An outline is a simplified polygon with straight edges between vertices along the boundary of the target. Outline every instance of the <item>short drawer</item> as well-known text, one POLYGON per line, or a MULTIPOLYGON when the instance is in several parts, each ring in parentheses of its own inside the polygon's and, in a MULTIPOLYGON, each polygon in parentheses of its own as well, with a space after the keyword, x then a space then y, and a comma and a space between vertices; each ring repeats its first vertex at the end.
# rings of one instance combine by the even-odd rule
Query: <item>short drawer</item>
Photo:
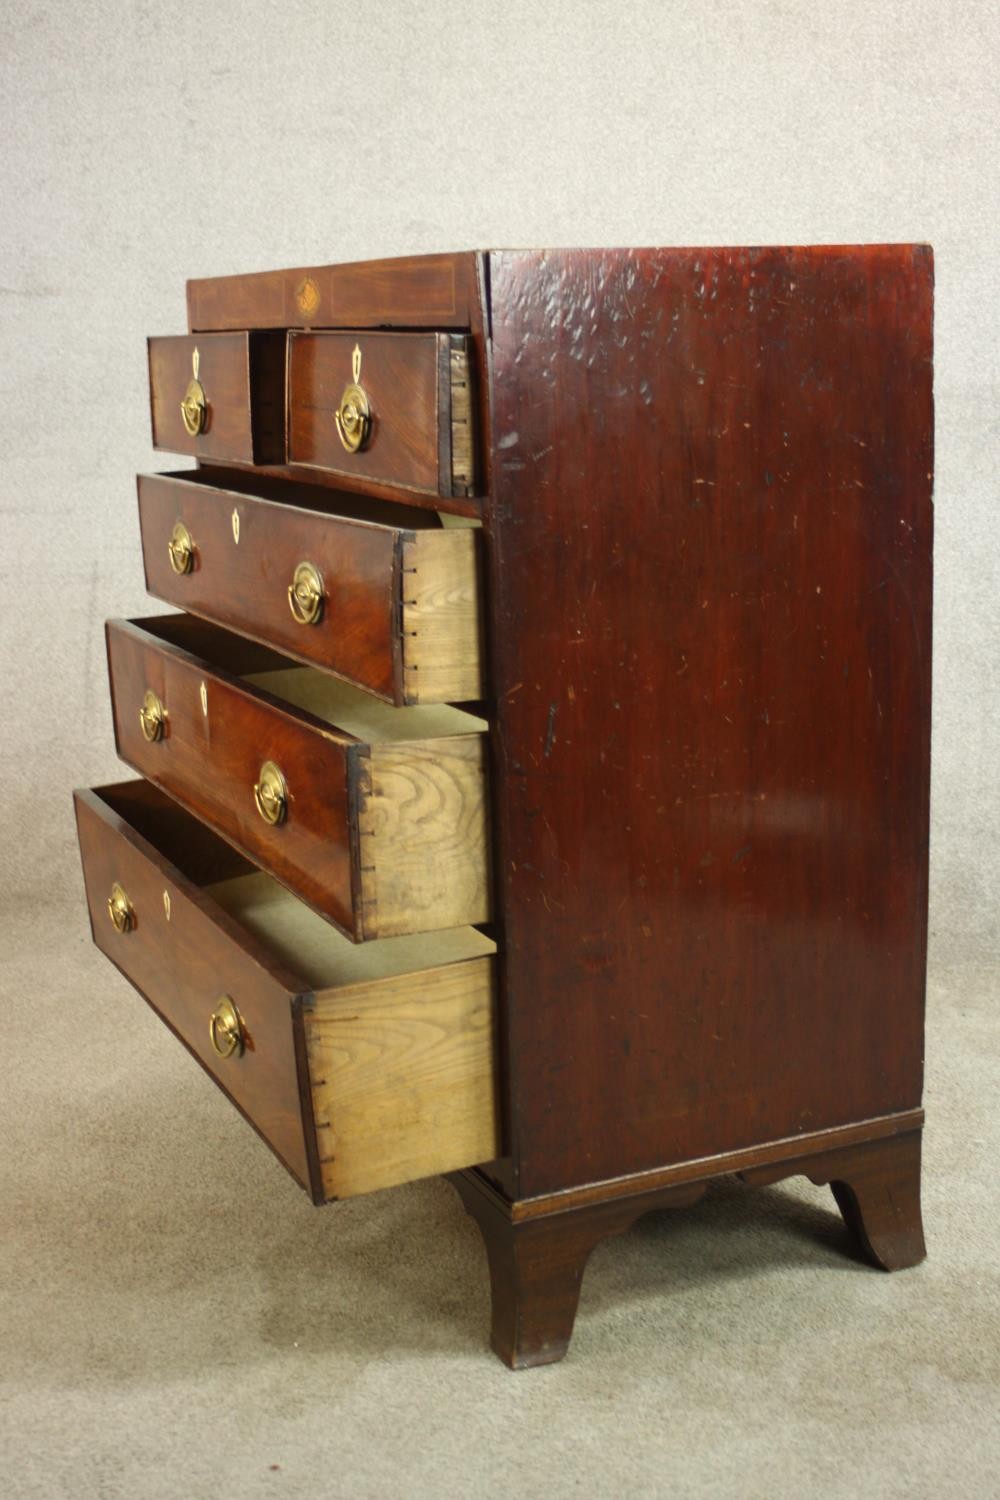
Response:
POLYGON ((135 622, 110 621, 107 636, 116 738, 119 755, 357 941, 482 922, 490 918, 484 721, 451 705, 395 708, 342 682, 189 616, 176 615, 135 622))
POLYGON ((153 447, 171 452, 189 454, 200 458, 263 464, 281 464, 284 459, 284 336, 279 332, 255 332, 199 334, 195 336, 155 337, 148 339, 148 355, 153 447))
POLYGON ((140 522, 147 588, 160 598, 346 679, 396 704, 459 702, 482 697, 478 528, 442 525, 434 513, 343 495, 311 485, 287 484, 256 477, 241 489, 232 475, 213 481, 207 472, 139 477, 140 522))
POLYGON ((427 332, 292 332, 288 336, 288 462, 431 495, 466 496, 475 493, 475 450, 468 339, 462 334, 427 332))
POLYGON ((94 941, 140 992, 317 1202, 349 1196, 490 1160, 499 1154, 495 1104, 493 943, 473 928, 355 946, 148 784, 140 781, 75 793, 77 824, 94 941))

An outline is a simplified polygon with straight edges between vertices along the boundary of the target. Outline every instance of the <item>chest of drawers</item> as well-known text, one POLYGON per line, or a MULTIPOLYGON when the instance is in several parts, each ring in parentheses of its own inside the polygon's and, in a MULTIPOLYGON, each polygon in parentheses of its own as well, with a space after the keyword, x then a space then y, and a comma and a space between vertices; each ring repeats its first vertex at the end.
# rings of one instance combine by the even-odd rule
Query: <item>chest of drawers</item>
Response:
POLYGON ((144 996, 317 1204, 444 1172, 482 1228, 493 1289, 493 1347, 512 1366, 549 1362, 567 1350, 588 1252, 650 1210, 695 1203, 712 1179, 734 1172, 753 1185, 799 1174, 830 1185, 849 1228, 874 1263, 895 1270, 923 1257, 919 1196, 928 825, 932 504, 932 259, 926 246, 460 253, 189 282, 187 333, 148 341, 153 445, 197 459, 197 468, 139 477, 139 515, 147 588, 176 612, 106 627, 117 751, 142 778, 75 794, 94 941, 144 996))

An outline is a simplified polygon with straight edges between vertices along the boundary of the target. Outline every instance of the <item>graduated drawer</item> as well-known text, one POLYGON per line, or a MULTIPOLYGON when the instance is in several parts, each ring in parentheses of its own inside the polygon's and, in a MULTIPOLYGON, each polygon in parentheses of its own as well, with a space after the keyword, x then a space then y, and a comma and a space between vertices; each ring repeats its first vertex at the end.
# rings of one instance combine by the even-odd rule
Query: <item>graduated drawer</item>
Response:
POLYGON ((450 497, 471 495, 475 487, 474 443, 468 340, 465 335, 439 332, 292 332, 288 336, 288 389, 287 462, 427 494, 450 497))
POLYGON ((263 464, 282 464, 284 456, 284 335, 269 331, 150 338, 147 342, 153 444, 154 448, 211 459, 263 464))
POLYGON ((357 941, 482 922, 490 917, 483 721, 452 706, 394 708, 359 690, 190 616, 175 615, 134 622, 109 621, 107 638, 116 740, 120 756, 357 941))
POLYGON ((434 513, 256 477, 241 489, 235 479, 188 473, 138 477, 139 509, 147 588, 160 598, 335 674, 397 704, 469 701, 482 696, 477 528, 442 525, 434 513))
POLYGON ((318 1203, 490 1160, 498 1154, 493 1053, 493 943, 470 927, 424 938, 395 938, 357 948, 149 785, 140 781, 75 793, 79 839, 94 941, 141 993, 318 1203))

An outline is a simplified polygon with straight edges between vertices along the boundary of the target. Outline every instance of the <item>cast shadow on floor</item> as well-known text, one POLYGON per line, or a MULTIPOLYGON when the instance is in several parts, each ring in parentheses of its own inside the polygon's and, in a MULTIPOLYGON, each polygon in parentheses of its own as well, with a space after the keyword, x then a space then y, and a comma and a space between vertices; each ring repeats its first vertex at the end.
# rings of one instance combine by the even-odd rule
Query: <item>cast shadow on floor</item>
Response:
MULTIPOLYGON (((21 1310, 36 1373, 57 1364, 64 1379, 180 1378, 221 1365, 281 1365, 282 1360, 320 1355, 348 1377, 382 1357, 485 1357, 489 1319, 488 1273, 480 1233, 449 1185, 438 1178, 316 1209, 221 1099, 193 1088, 187 1113, 159 1114, 154 1140, 118 1112, 89 1143, 89 1170, 80 1175, 73 1202, 34 1200, 36 1212, 24 1225, 23 1264, 32 1264, 21 1310)), ((578 1329, 648 1308, 648 1337, 664 1337, 682 1308, 697 1314, 727 1281, 757 1289, 769 1280, 803 1272, 866 1269, 828 1193, 798 1180, 758 1189, 724 1177, 693 1207, 647 1214, 625 1234, 599 1243, 584 1275, 578 1329)))

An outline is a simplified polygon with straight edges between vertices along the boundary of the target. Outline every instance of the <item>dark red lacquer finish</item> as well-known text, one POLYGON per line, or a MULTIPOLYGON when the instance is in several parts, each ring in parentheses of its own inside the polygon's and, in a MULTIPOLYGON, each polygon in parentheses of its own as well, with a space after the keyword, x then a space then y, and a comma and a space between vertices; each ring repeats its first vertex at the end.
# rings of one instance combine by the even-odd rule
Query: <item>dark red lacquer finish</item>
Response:
POLYGON ((148 354, 153 447, 208 460, 282 464, 284 456, 284 338, 275 332, 244 332, 183 337, 155 337, 148 339, 148 354), (180 407, 196 370, 206 405, 205 429, 195 436, 186 430, 180 407))
POLYGON ((513 1174, 520 1195, 531 1195, 915 1107, 920 1101, 927 884, 932 420, 932 254, 922 248, 515 253, 492 254, 494 478, 489 517, 498 765, 494 776, 502 878, 513 1174))
MULTIPOLYGON (((399 619, 399 553, 407 513, 394 509, 395 526, 370 524, 323 509, 323 497, 335 505, 337 493, 261 480, 251 481, 246 493, 238 488, 239 475, 219 475, 217 485, 198 473, 138 477, 141 532, 147 585, 151 593, 189 611, 274 646, 293 658, 327 669, 381 697, 403 701, 399 619), (298 565, 307 559, 319 569, 325 596, 321 617, 316 624, 301 624, 290 611, 288 593, 298 565), (168 545, 177 520, 187 527, 195 546, 190 571, 178 574, 171 565, 168 545), (238 542, 234 538, 233 515, 237 516, 238 542)), ((368 502, 377 514, 378 502, 368 502)))
POLYGON ((338 472, 346 486, 363 479, 398 486, 400 490, 452 495, 451 432, 450 340, 447 334, 356 332, 291 332, 288 341, 288 465, 338 472), (355 368, 370 405, 371 434, 359 452, 348 452, 339 436, 335 418, 355 368))
MULTIPOLYGON (((119 756, 353 937, 360 937, 352 820, 352 737, 239 680, 240 664, 224 660, 226 648, 240 645, 236 638, 186 616, 166 616, 138 622, 108 621, 107 641, 117 749, 119 756), (265 760, 275 762, 288 780, 288 812, 275 827, 263 821, 255 805, 254 788, 265 760), (152 743, 142 733, 139 714, 147 689, 158 697, 166 712, 165 732, 152 743)), ((247 644, 245 671, 285 664, 279 656, 247 644)))

